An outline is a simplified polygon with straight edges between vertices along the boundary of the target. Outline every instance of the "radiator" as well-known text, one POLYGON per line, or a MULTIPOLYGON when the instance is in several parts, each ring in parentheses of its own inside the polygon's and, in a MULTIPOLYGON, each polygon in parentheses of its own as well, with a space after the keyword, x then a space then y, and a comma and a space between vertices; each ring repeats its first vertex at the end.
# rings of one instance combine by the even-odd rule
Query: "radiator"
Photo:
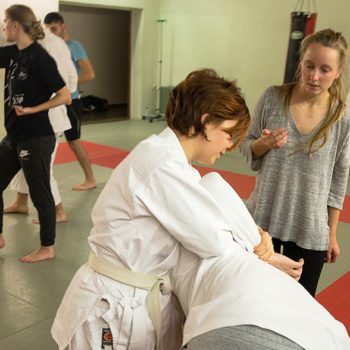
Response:
POLYGON ((173 88, 173 86, 162 86, 160 87, 159 96, 159 113, 161 114, 165 114, 169 95, 171 91, 173 88))

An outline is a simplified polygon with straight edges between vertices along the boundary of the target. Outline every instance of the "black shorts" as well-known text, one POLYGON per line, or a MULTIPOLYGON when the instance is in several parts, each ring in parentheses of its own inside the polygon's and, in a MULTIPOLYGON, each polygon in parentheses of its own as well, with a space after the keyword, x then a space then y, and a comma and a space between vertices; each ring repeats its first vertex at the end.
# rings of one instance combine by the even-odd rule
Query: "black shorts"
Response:
POLYGON ((67 113, 72 127, 64 132, 67 141, 72 141, 80 139, 81 133, 81 121, 80 119, 83 107, 82 103, 79 97, 78 99, 73 99, 72 103, 73 104, 65 106, 67 107, 67 113))

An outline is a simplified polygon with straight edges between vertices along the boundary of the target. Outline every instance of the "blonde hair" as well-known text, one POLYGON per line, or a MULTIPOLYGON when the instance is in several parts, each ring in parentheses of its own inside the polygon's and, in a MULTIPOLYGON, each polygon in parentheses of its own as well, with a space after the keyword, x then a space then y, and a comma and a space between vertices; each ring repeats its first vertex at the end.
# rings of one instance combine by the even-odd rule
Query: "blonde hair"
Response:
MULTIPOLYGON (((300 146, 294 153, 308 148, 310 157, 311 159, 312 153, 321 149, 325 146, 328 139, 330 128, 336 124, 340 119, 344 110, 345 106, 344 100, 345 94, 342 75, 347 63, 348 53, 348 45, 342 33, 333 31, 332 29, 326 29, 317 32, 304 38, 300 47, 300 57, 297 75, 300 79, 301 66, 301 62, 307 50, 311 44, 317 44, 334 49, 338 52, 338 68, 340 72, 339 77, 334 80, 328 91, 330 95, 330 102, 326 118, 319 130, 305 143, 300 144, 300 146), (316 141, 323 138, 322 144, 318 147, 312 148, 316 141)), ((284 84, 281 89, 281 94, 284 99, 284 108, 287 116, 293 90, 297 83, 296 81, 292 83, 284 84)))
POLYGON ((13 21, 17 21, 22 27, 25 33, 29 35, 31 39, 35 41, 44 38, 45 34, 41 24, 36 18, 31 8, 24 5, 15 4, 11 6, 5 10, 5 14, 13 21))

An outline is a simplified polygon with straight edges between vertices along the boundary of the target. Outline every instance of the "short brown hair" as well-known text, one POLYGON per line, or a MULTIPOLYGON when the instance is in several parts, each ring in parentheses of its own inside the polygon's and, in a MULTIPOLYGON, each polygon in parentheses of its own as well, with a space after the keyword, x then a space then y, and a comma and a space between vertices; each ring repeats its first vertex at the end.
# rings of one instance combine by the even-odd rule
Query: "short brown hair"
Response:
POLYGON ((194 137, 202 133, 206 138, 205 130, 205 124, 212 122, 219 124, 225 120, 237 120, 237 123, 231 131, 234 137, 233 149, 242 142, 250 123, 249 111, 240 90, 236 85, 235 81, 230 81, 218 76, 214 70, 210 69, 202 69, 190 73, 185 80, 178 84, 172 91, 169 96, 166 112, 167 123, 171 129, 176 130, 182 134, 187 136, 194 137), (204 123, 202 123, 202 115, 209 114, 204 123), (190 135, 190 130, 193 126, 194 130, 190 135))
POLYGON ((51 12, 47 14, 44 19, 44 23, 47 24, 57 23, 61 24, 65 23, 63 16, 60 13, 56 12, 51 12))

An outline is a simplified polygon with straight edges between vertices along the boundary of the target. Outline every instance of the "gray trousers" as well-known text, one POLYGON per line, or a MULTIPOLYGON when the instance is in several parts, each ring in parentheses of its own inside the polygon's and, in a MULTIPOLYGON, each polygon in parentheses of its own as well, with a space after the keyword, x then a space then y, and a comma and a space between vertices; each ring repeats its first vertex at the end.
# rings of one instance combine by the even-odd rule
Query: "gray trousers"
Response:
POLYGON ((183 349, 190 350, 293 350, 302 350, 303 348, 287 338, 270 330, 251 325, 242 325, 238 326, 219 328, 203 334, 191 340, 183 349))

